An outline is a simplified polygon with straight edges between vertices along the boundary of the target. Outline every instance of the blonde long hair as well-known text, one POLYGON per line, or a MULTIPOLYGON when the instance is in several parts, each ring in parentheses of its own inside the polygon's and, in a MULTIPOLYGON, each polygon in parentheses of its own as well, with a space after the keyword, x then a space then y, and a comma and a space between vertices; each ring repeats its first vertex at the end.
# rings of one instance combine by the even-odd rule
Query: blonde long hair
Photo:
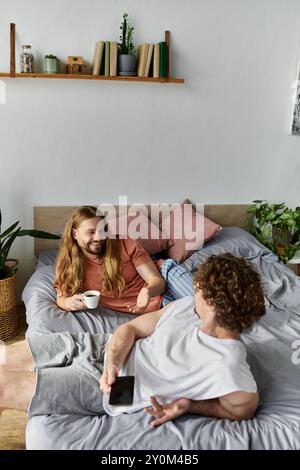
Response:
MULTIPOLYGON (((93 206, 83 206, 76 209, 66 224, 64 230, 60 245, 56 266, 56 270, 55 287, 59 287, 64 296, 71 296, 79 292, 83 289, 84 277, 84 258, 80 248, 77 242, 72 235, 72 230, 78 228, 82 222, 91 218, 99 217, 103 218, 105 217, 97 215, 97 208, 93 206)), ((104 269, 102 286, 104 291, 113 293, 119 297, 125 289, 125 281, 120 272, 119 238, 115 239, 105 238, 102 253, 104 269)))

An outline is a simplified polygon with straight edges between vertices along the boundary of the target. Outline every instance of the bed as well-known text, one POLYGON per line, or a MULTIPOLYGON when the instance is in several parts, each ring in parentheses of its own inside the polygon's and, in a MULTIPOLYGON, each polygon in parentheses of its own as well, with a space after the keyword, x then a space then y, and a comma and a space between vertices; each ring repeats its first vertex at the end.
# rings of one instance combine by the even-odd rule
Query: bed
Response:
MULTIPOLYGON (((300 278, 284 265, 277 261, 277 257, 242 228, 246 206, 229 206, 213 206, 209 206, 204 214, 225 227, 216 237, 206 243, 202 249, 194 252, 191 257, 182 263, 183 267, 193 275, 199 264, 212 254, 228 252, 249 259, 261 273, 267 306, 267 314, 244 332, 241 338, 247 348, 248 360, 260 391, 261 402, 255 419, 235 423, 226 419, 221 420, 193 415, 186 415, 157 428, 150 428, 150 417, 142 411, 113 418, 107 415, 96 417, 89 416, 53 415, 32 417, 28 422, 26 434, 27 449, 51 449, 144 450, 175 450, 230 449, 237 450, 256 449, 300 449, 300 363, 300 286, 300 278)), ((78 332, 89 331, 93 333, 110 332, 134 316, 100 308, 92 312, 63 313, 55 304, 55 292, 53 288, 55 255, 57 247, 36 241, 37 268, 25 287, 22 296, 25 305, 28 325, 27 335, 65 331, 78 332)), ((53 231, 60 231, 72 208, 63 208, 58 216, 59 208, 35 208, 35 228, 53 231), (55 211, 56 217, 54 224, 49 222, 49 209, 55 211)))

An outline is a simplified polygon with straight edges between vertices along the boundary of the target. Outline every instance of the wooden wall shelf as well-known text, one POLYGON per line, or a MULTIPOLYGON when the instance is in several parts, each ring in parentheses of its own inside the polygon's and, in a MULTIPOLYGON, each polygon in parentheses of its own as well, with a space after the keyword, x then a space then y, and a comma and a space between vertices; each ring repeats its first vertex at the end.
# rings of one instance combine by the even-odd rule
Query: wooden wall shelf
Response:
POLYGON ((16 73, 15 60, 15 24, 11 22, 10 27, 10 73, 0 73, 0 78, 35 78, 58 79, 68 79, 91 80, 121 81, 142 82, 165 83, 176 83, 174 84, 184 83, 184 79, 169 77, 169 59, 170 37, 170 32, 165 30, 165 40, 167 44, 167 54, 166 77, 159 78, 131 76, 110 76, 94 75, 72 74, 64 74, 66 73, 58 74, 32 73, 16 73))
POLYGON ((95 75, 63 74, 56 74, 34 73, 15 73, 15 75, 11 76, 10 73, 0 73, 0 77, 15 78, 32 78, 55 79, 70 79, 93 80, 103 80, 128 81, 143 82, 166 83, 184 83, 184 79, 168 77, 164 78, 143 77, 133 76, 99 76, 95 75))

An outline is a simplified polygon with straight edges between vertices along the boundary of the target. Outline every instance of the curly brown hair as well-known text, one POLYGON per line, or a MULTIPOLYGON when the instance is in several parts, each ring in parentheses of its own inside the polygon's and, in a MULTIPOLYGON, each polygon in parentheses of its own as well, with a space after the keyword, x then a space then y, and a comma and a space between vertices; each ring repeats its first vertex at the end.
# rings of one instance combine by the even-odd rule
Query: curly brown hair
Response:
POLYGON ((254 269, 250 263, 243 258, 234 256, 230 253, 226 253, 221 255, 214 255, 209 257, 199 268, 194 279, 195 291, 202 289, 202 295, 207 304, 214 307, 216 315, 216 319, 217 325, 230 330, 236 330, 240 332, 248 327, 265 314, 265 302, 259 273, 254 269))

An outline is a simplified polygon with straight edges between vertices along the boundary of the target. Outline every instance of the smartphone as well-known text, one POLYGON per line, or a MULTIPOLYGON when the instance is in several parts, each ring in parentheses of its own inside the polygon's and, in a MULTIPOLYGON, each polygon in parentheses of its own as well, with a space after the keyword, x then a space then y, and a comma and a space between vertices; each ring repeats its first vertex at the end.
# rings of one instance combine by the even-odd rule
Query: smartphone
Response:
POLYGON ((121 376, 117 377, 115 383, 112 384, 111 389, 109 400, 109 405, 130 405, 133 403, 134 385, 134 376, 121 376))

